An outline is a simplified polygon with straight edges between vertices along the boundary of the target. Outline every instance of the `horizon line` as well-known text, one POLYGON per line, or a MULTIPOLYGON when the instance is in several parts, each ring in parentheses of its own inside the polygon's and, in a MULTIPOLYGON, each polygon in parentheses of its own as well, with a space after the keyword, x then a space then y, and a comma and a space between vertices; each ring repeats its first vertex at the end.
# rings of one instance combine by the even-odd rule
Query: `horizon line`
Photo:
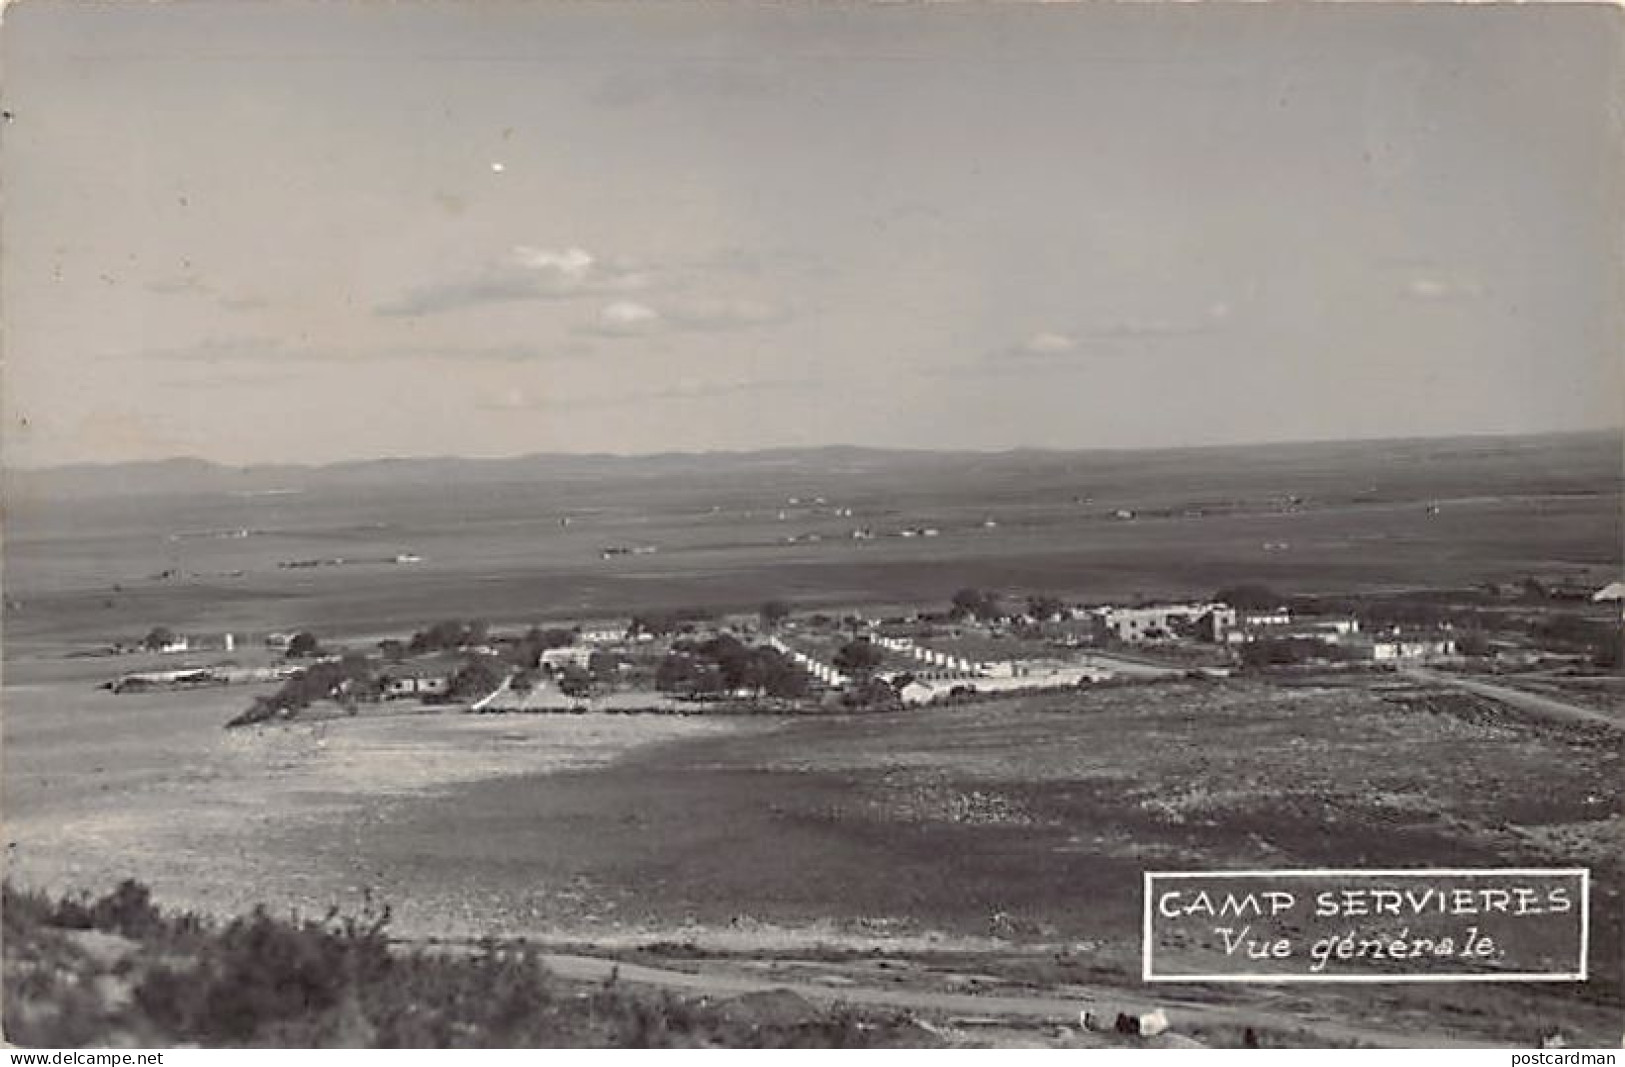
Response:
POLYGON ((1518 431, 1475 431, 1359 437, 1278 439, 1191 444, 1056 446, 1018 445, 996 448, 941 447, 859 444, 848 442, 724 449, 680 449, 642 452, 582 451, 539 451, 497 454, 395 454, 313 461, 279 460, 232 462, 191 454, 179 454, 156 458, 103 461, 77 461, 39 465, 15 465, 0 460, 0 470, 8 474, 38 474, 87 469, 108 470, 124 467, 189 463, 229 470, 248 471, 269 468, 289 468, 315 471, 339 467, 389 463, 436 462, 499 463, 538 459, 590 459, 632 461, 669 458, 722 458, 829 451, 847 451, 905 454, 919 456, 942 455, 1008 456, 1024 453, 1056 455, 1098 453, 1118 454, 1187 451, 1217 451, 1261 448, 1472 440, 1506 440, 1613 435, 1625 439, 1625 424, 1579 428, 1518 431))

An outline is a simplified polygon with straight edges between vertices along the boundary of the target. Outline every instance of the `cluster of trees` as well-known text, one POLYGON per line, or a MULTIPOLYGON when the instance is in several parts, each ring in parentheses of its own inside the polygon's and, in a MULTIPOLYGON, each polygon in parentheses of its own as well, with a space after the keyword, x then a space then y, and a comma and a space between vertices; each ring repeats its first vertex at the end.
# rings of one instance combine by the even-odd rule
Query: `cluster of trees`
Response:
POLYGON ((286 679, 274 694, 257 697, 248 709, 226 725, 238 726, 291 715, 321 700, 333 700, 353 712, 359 703, 379 700, 382 695, 382 682, 368 657, 360 653, 348 653, 340 657, 312 664, 286 679))
POLYGON ((317 638, 314 634, 308 631, 301 631, 291 638, 284 654, 289 658, 304 658, 322 655, 323 651, 317 638))
POLYGON ((142 642, 143 647, 150 651, 158 651, 175 641, 176 634, 168 627, 159 625, 152 628, 145 637, 142 642))
POLYGON ((1027 614, 1037 621, 1049 621, 1061 618, 1066 611, 1066 604, 1059 598, 1049 595, 1040 594, 1028 597, 1026 606, 1027 614))
POLYGON ((724 634, 704 641, 676 641, 657 669, 655 683, 662 691, 701 694, 710 694, 746 690, 789 699, 805 696, 808 690, 808 680, 804 672, 790 659, 776 650, 765 646, 748 646, 731 635, 724 634))
POLYGON ((865 637, 845 643, 832 658, 832 665, 843 674, 855 681, 867 680, 876 672, 884 661, 884 652, 865 637))
POLYGON ((1622 662, 1622 635, 1619 623, 1567 613, 1555 613, 1541 618, 1530 625, 1529 634, 1545 647, 1587 653, 1596 667, 1607 670, 1618 668, 1622 662))
POLYGON ((454 701, 467 700, 476 700, 489 694, 501 686, 508 674, 499 657, 485 654, 471 654, 465 658, 463 664, 448 681, 447 698, 454 701))
POLYGON ((438 651, 453 650, 485 644, 489 634, 489 625, 483 621, 477 620, 468 621, 452 619, 437 622, 426 629, 414 633, 406 647, 406 654, 417 655, 438 651))
POLYGON ((1004 617, 1005 612, 1000 596, 995 592, 968 588, 964 588, 953 594, 950 612, 950 618, 956 621, 971 619, 979 621, 995 621, 1004 617))

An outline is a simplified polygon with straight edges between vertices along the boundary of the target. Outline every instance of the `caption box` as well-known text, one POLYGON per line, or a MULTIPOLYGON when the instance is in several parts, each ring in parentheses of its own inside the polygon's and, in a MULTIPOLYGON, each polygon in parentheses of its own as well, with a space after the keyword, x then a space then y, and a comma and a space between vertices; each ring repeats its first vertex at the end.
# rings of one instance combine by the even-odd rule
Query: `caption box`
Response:
POLYGON ((1585 981, 1589 930, 1589 871, 1584 869, 1508 868, 1503 869, 1307 870, 1220 872, 1146 872, 1144 881, 1143 980, 1148 981, 1260 982, 1585 981))

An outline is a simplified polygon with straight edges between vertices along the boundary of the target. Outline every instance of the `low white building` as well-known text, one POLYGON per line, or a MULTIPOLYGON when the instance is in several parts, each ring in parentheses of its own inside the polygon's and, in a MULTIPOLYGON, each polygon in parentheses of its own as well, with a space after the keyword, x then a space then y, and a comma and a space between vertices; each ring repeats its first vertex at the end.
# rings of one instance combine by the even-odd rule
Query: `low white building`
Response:
POLYGON ((450 689, 450 676, 438 669, 423 669, 408 667, 394 668, 384 679, 384 695, 389 698, 444 696, 450 689))
POLYGON ((561 670, 568 666, 574 666, 583 669, 588 668, 595 649, 584 644, 544 650, 540 655, 540 665, 544 668, 555 671, 561 670))
POLYGON ((1409 636, 1387 635, 1373 639, 1370 645, 1370 654, 1373 661, 1386 663, 1423 662, 1433 659, 1454 656, 1458 650, 1454 638, 1439 636, 1409 636))

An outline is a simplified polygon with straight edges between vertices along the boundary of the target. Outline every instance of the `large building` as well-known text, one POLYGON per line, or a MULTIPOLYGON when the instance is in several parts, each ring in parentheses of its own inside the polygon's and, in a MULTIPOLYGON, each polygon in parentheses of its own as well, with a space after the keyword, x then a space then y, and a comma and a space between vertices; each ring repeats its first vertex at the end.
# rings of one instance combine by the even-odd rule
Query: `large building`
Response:
POLYGON ((1117 640, 1127 643, 1164 640, 1195 634, 1210 640, 1216 640, 1235 623, 1235 611, 1226 605, 1208 602, 1155 605, 1130 608, 1109 607, 1100 610, 1099 617, 1104 630, 1117 640))

